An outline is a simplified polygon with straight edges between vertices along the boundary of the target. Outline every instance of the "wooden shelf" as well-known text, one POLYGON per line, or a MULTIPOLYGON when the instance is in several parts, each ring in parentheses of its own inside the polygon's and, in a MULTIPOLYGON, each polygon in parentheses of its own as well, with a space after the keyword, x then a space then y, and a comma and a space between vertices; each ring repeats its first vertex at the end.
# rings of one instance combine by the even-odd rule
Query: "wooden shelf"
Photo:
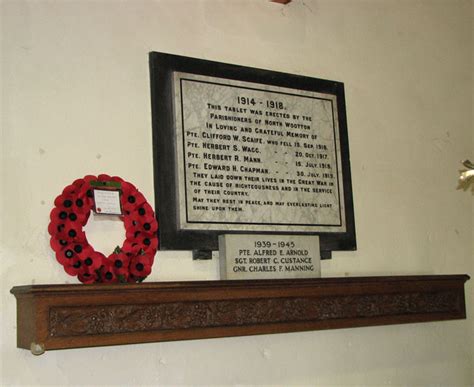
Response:
POLYGON ((11 289, 17 300, 17 344, 19 348, 31 349, 33 353, 39 354, 46 350, 177 340, 329 329, 459 319, 466 318, 464 284, 470 277, 466 275, 364 277, 352 278, 332 278, 299 280, 172 282, 125 285, 46 285, 18 286, 11 289))

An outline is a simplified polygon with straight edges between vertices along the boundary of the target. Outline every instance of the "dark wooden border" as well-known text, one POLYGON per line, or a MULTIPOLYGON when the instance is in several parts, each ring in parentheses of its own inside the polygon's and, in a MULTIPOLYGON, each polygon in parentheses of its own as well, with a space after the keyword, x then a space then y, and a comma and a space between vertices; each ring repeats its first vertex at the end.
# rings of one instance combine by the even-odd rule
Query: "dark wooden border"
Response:
MULTIPOLYGON (((337 101, 343 182, 344 186, 344 200, 346 215, 346 233, 316 232, 292 232, 296 234, 311 234, 320 236, 320 243, 323 258, 330 257, 329 252, 335 250, 356 250, 356 243, 353 201, 345 102, 344 85, 340 82, 307 77, 260 69, 253 68, 155 52, 151 52, 149 57, 151 84, 151 98, 153 133, 154 177, 156 210, 160 225, 159 231, 160 249, 167 250, 218 250, 218 235, 225 232, 179 230, 177 216, 177 178, 174 173, 175 169, 174 141, 175 127, 173 108, 173 72, 177 71, 221 78, 283 87, 298 90, 303 90, 331 94, 337 96, 337 101)), ((231 233, 240 233, 237 231, 225 231, 231 233)))
POLYGON ((31 349, 32 345, 45 350, 190 339, 289 332, 458 319, 466 318, 464 283, 470 278, 466 275, 336 278, 300 280, 175 282, 126 285, 39 285, 14 287, 11 291, 17 299, 17 344, 19 348, 31 349))

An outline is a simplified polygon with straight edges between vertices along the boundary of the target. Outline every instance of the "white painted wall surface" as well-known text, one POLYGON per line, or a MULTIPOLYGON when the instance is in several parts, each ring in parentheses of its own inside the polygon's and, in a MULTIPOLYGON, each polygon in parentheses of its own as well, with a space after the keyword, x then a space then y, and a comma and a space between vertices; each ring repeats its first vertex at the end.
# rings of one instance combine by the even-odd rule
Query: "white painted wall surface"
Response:
MULTIPOLYGON (((8 291, 15 285, 77 282, 56 263, 48 242, 47 228, 52 202, 65 185, 86 174, 111 173, 134 183, 153 202, 150 96, 147 53, 152 50, 341 81, 345 83, 354 193, 358 252, 336 252, 332 261, 322 263, 322 276, 474 273, 473 194, 456 189, 460 159, 474 158, 473 123, 473 2, 453 0, 366 0, 296 0, 284 7, 264 0, 244 1, 179 0, 155 1, 15 1, 2 1, 1 64, 1 232, 0 255, 1 285, 1 385, 263 385, 465 385, 473 383, 473 280, 467 284, 468 320, 380 327, 58 351, 36 357, 15 347, 15 299, 8 291)), ((152 280, 217 278, 217 262, 193 262, 187 252, 158 253, 152 280)), ((88 224, 88 236, 99 249, 107 250, 122 239, 115 222, 88 224)))

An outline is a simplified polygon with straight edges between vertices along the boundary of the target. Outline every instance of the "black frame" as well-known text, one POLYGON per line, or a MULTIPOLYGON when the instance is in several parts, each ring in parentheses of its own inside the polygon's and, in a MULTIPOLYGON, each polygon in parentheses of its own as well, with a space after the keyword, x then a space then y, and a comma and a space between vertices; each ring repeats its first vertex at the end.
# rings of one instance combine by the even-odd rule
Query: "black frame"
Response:
MULTIPOLYGON (((330 252, 334 250, 356 250, 356 240, 353 201, 345 103, 344 85, 340 82, 320 79, 248 67, 156 52, 151 52, 149 56, 153 137, 153 156, 156 211, 159 223, 160 250, 218 250, 218 235, 226 233, 249 233, 249 231, 224 231, 206 230, 194 231, 178 229, 177 177, 175 173, 174 137, 175 129, 173 105, 173 72, 182 72, 233 80, 265 84, 299 90, 304 90, 335 95, 337 99, 339 134, 341 153, 341 168, 344 187, 344 195, 346 232, 289 232, 284 234, 319 235, 322 258, 330 258, 330 252)), ((264 234, 283 234, 282 232, 260 232, 264 234)))

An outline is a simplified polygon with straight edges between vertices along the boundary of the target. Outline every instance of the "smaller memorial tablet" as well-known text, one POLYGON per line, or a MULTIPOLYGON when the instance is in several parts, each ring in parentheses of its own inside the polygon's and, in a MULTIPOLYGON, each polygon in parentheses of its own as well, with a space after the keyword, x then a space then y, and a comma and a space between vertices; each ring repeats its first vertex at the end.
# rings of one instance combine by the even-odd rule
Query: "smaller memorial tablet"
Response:
POLYGON ((219 251, 221 280, 277 279, 306 278, 320 278, 320 249, 318 236, 288 235, 248 234, 226 234, 219 236, 219 251))

